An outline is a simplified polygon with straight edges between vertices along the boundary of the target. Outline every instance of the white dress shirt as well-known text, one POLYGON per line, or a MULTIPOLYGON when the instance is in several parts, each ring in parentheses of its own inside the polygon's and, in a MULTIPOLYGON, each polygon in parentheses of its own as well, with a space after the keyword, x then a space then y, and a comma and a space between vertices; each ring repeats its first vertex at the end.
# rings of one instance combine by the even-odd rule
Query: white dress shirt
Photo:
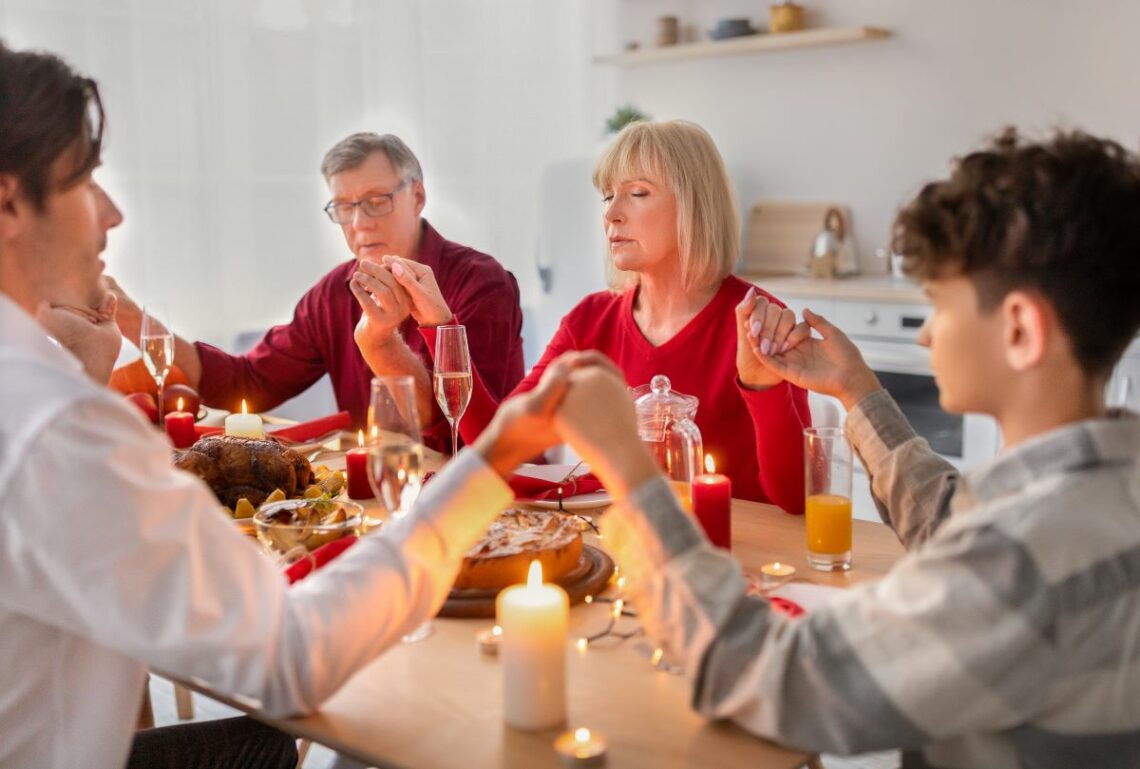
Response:
POLYGON ((311 711, 335 691, 352 673, 434 613, 443 602, 464 553, 512 498, 508 487, 473 451, 464 452, 424 490, 414 514, 365 539, 325 568, 290 589, 280 570, 227 520, 211 492, 197 478, 172 468, 169 443, 133 407, 88 379, 73 356, 51 344, 42 328, 24 311, 0 293, 0 767, 54 769, 122 767, 126 760, 148 667, 204 681, 216 689, 258 701, 267 713, 279 715, 311 711))

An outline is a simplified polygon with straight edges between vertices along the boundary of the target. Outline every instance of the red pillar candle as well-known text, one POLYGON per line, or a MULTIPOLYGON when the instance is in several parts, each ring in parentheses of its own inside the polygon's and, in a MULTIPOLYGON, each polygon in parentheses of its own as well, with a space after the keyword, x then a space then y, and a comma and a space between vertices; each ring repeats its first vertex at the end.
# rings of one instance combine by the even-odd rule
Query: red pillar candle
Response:
POLYGON ((364 447, 363 432, 358 430, 358 447, 350 450, 346 453, 346 468, 348 496, 352 499, 370 499, 375 497, 368 479, 368 449, 364 447))
POLYGON ((177 403, 178 407, 176 411, 169 413, 165 415, 165 431, 175 447, 181 449, 190 447, 197 441, 197 435, 195 429, 195 416, 183 410, 183 399, 179 398, 177 403))
POLYGON ((707 456, 705 461, 708 472, 697 476, 692 483, 692 501, 693 513, 713 544, 724 549, 731 549, 731 481, 727 476, 715 473, 711 456, 707 456))

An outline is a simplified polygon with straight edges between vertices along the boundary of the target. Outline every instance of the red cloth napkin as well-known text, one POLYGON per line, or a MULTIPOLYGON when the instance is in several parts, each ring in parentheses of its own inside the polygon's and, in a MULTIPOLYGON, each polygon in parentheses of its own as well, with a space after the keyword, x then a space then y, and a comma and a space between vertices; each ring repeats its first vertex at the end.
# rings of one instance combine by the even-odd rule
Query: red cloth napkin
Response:
POLYGON ((288 581, 291 585, 307 576, 314 570, 322 567, 337 557, 358 541, 356 535, 349 535, 328 543, 314 551, 306 558, 300 560, 288 567, 284 572, 288 581))
POLYGON ((797 603, 790 600, 774 596, 767 598, 772 606, 773 610, 784 614, 790 618, 796 618, 806 614, 806 610, 797 603))
POLYGON ((325 435, 335 430, 343 430, 351 427, 352 423, 350 414, 346 411, 342 411, 336 414, 297 424, 271 430, 269 434, 275 437, 282 438, 298 442, 305 442, 325 435))
POLYGON ((576 495, 589 493, 603 490, 601 482, 592 474, 587 474, 577 477, 566 483, 559 483, 529 476, 514 474, 508 482, 517 499, 542 500, 558 500, 558 489, 561 488, 563 498, 568 498, 576 495))
MULTIPOLYGON (((351 428, 351 415, 346 410, 336 414, 305 422, 294 425, 285 426, 269 431, 269 435, 300 443, 325 435, 335 430, 351 428)), ((224 428, 217 426, 208 427, 196 423, 194 429, 197 437, 200 438, 223 433, 224 428)))

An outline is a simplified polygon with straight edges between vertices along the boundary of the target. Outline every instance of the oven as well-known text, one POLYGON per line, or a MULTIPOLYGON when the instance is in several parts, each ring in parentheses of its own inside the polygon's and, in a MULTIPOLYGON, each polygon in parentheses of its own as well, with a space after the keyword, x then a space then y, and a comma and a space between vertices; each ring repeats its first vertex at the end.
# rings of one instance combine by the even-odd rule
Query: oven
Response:
POLYGON ((867 363, 896 402, 917 433, 928 441, 933 450, 961 469, 978 465, 992 458, 999 448, 1000 438, 996 421, 987 415, 947 413, 939 404, 938 389, 931 369, 929 351, 917 343, 919 330, 932 310, 928 305, 844 300, 834 302, 832 321, 849 336, 858 347, 867 363))
MULTIPOLYGON (((849 298, 815 291, 798 295, 780 297, 801 317, 805 306, 825 316, 850 337, 919 435, 926 439, 936 452, 960 470, 976 466, 992 458, 1000 447, 1000 436, 996 421, 988 416, 975 414, 959 415, 947 413, 939 404, 938 391, 929 362, 929 351, 917 343, 919 330, 931 311, 929 305, 915 302, 849 298)), ((855 517, 867 520, 879 520, 872 500, 867 476, 861 463, 856 463, 852 500, 855 517)), ((839 424, 845 416, 841 405, 835 399, 809 393, 813 419, 818 425, 839 424)))

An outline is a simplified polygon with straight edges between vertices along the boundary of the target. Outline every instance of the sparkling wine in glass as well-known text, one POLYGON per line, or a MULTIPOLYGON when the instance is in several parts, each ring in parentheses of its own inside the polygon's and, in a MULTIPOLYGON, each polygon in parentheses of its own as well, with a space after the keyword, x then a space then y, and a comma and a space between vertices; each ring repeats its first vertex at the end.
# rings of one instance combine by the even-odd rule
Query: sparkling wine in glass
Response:
POLYGON ((434 363, 433 383, 436 399, 451 427, 452 435, 452 456, 458 451, 458 431, 459 423, 469 403, 472 390, 472 378, 470 357, 464 325, 445 325, 437 327, 434 363))
MULTIPOLYGON (((423 477, 423 446, 417 409, 414 379, 410 376, 385 376, 373 378, 368 423, 368 478, 373 490, 390 518, 399 519, 409 512, 421 489, 423 477)), ((431 622, 427 621, 401 639, 407 643, 425 639, 432 631, 431 622)), ((365 524, 370 527, 378 526, 381 521, 366 514, 365 524)))
POLYGON ((168 314, 165 309, 151 306, 143 309, 140 336, 140 349, 145 367, 155 381, 158 388, 157 408, 160 426, 164 420, 164 390, 165 382, 173 364, 174 356, 174 336, 167 324, 168 314))

